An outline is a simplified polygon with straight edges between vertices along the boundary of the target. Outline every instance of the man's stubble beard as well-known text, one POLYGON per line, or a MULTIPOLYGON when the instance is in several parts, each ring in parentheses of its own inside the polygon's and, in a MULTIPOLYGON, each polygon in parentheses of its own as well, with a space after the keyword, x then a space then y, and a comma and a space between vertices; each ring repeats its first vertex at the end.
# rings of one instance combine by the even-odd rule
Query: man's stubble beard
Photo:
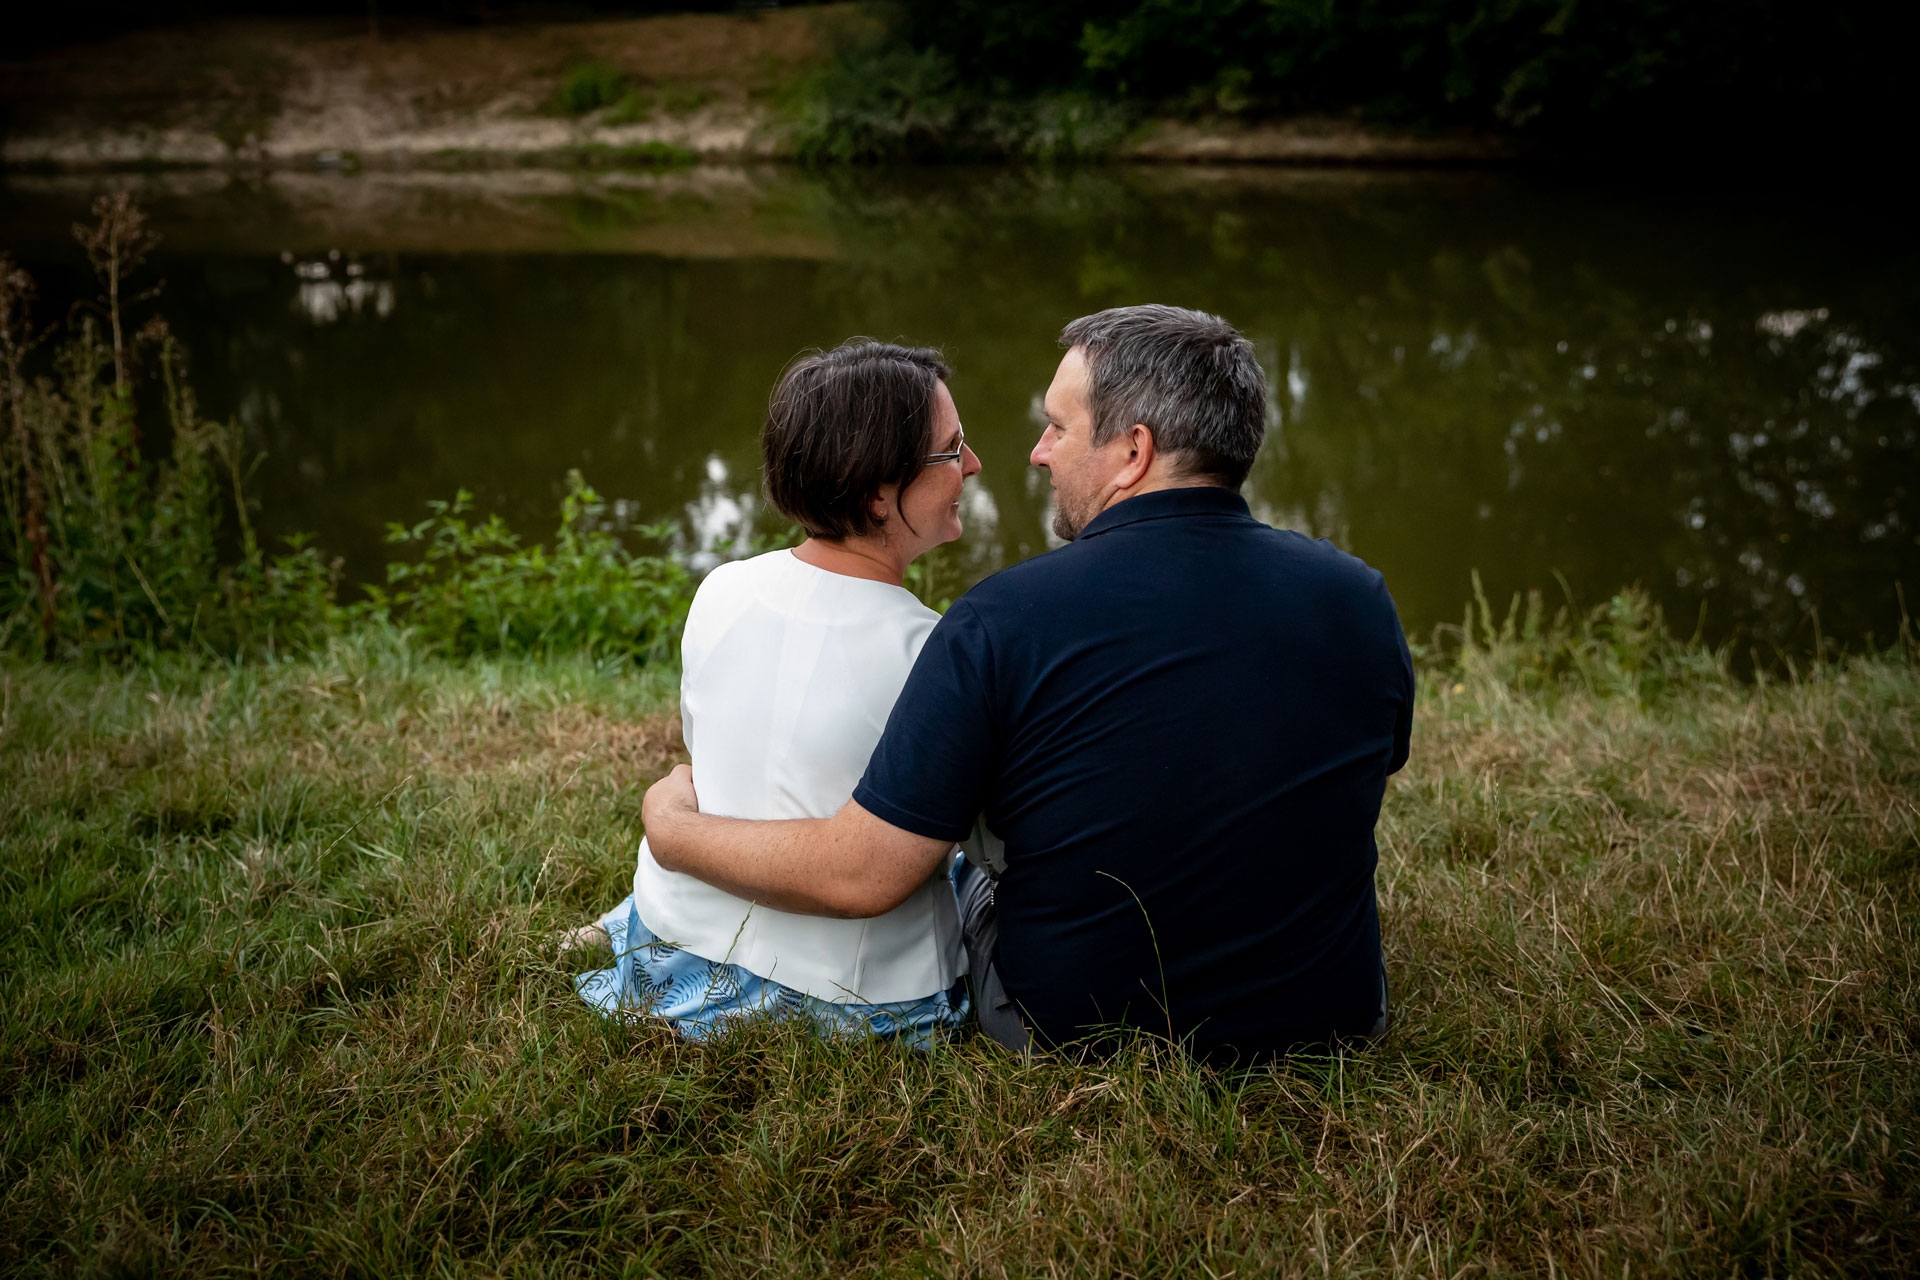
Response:
POLYGON ((1053 490, 1054 506, 1052 529, 1055 535, 1064 541, 1075 541, 1100 511, 1097 501, 1092 495, 1074 494, 1056 484, 1053 490))
POLYGON ((1055 509, 1052 520, 1052 530, 1057 537, 1069 542, 1076 540, 1098 512, 1080 510, 1080 504, 1073 502, 1058 490, 1055 490, 1055 509))

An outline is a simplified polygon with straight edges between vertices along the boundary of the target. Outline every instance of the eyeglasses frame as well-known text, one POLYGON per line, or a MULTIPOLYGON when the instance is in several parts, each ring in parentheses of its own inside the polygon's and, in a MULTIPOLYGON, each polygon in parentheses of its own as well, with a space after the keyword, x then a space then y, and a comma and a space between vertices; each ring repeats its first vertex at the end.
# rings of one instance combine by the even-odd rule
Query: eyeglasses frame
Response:
POLYGON ((967 447, 965 439, 964 428, 961 428, 959 434, 959 445, 954 450, 928 455, 925 459, 924 465, 935 465, 957 460, 961 458, 967 447))

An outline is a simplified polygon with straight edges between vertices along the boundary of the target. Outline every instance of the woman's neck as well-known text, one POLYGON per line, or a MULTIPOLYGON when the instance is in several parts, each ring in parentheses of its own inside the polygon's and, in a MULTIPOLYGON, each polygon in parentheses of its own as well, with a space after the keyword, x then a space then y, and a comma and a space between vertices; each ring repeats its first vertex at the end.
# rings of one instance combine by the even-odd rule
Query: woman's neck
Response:
POLYGON ((803 562, 822 570, 851 577, 876 581, 903 587, 907 562, 876 538, 850 538, 838 541, 809 538, 793 549, 793 555, 803 562))

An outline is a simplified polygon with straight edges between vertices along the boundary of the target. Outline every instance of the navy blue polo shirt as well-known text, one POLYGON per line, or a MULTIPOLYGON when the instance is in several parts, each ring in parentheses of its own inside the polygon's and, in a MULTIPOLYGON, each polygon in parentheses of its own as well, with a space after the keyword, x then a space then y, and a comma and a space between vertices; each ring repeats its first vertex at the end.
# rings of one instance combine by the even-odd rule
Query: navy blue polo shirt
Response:
POLYGON ((853 799, 889 824, 932 838, 961 841, 980 813, 1005 843, 996 962, 1006 989, 1042 1042, 1063 1043, 1121 1023, 1189 1040, 1201 1054, 1250 1058, 1369 1029, 1381 1011, 1381 962, 1373 833, 1387 777, 1407 761, 1414 681, 1405 639, 1381 574, 1327 543, 1260 524, 1235 492, 1208 487, 1157 491, 1122 501, 1092 520, 1077 541, 989 577, 956 602, 927 639, 853 799))

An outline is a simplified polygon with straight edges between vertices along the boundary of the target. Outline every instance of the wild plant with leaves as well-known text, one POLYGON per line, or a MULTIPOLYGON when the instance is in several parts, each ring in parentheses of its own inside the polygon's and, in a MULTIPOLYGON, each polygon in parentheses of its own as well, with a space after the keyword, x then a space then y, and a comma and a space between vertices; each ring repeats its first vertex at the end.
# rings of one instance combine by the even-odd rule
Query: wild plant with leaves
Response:
POLYGON ((76 307, 61 342, 34 326, 34 281, 9 258, 0 255, 0 404, 6 423, 0 466, 8 535, 0 555, 0 650, 31 651, 49 659, 91 656, 121 659, 157 649, 195 648, 223 655, 309 642, 331 623, 334 573, 313 548, 298 543, 286 554, 266 558, 252 529, 242 485, 245 462, 239 427, 202 418, 184 374, 185 353, 158 315, 130 333, 129 309, 154 297, 157 287, 133 293, 128 286, 157 240, 143 211, 123 193, 98 198, 93 223, 74 229, 99 279, 101 295, 76 307), (146 430, 139 410, 141 382, 157 375, 165 430, 146 430), (238 557, 222 564, 222 545, 237 545, 238 557))
MULTIPOLYGON (((584 652, 600 656, 623 655, 646 661, 674 663, 694 587, 689 569, 669 557, 635 554, 609 528, 604 500, 572 470, 552 553, 539 544, 527 548, 497 514, 482 521, 469 520, 473 495, 462 489, 452 501, 429 502, 430 517, 413 525, 389 524, 388 542, 420 549, 418 561, 389 563, 387 586, 369 588, 370 601, 357 613, 409 626, 426 647, 452 656, 584 652)), ((665 538, 670 531, 662 525, 636 530, 643 537, 665 538)))

